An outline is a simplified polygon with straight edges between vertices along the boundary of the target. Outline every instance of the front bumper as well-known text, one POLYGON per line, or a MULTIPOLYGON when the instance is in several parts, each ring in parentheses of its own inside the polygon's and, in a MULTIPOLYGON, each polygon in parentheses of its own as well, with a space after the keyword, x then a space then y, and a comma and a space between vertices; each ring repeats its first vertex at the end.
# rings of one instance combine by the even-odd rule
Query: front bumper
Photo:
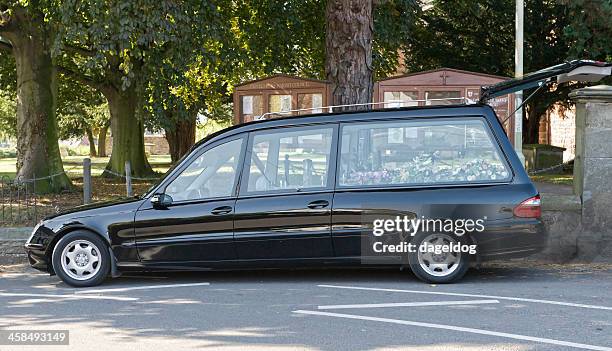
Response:
POLYGON ((32 267, 38 270, 49 272, 48 258, 43 250, 40 250, 40 247, 36 246, 31 246, 26 243, 25 248, 29 263, 32 267))
POLYGON ((51 262, 50 263, 51 256, 48 249, 51 245, 52 241, 55 236, 55 233, 44 225, 44 223, 41 223, 34 228, 31 236, 25 244, 24 248, 31 266, 36 269, 47 272, 52 273, 51 262))

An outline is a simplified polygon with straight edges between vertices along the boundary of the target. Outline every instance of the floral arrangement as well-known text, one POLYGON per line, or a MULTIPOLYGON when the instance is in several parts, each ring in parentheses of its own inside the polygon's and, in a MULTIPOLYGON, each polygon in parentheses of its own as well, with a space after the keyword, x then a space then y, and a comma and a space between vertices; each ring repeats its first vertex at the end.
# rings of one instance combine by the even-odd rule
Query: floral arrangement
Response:
POLYGON ((403 168, 374 170, 357 170, 344 172, 343 183, 347 185, 395 184, 422 184, 433 183, 462 182, 501 180, 506 179, 509 174, 507 170, 499 160, 474 159, 458 164, 451 165, 439 160, 439 152, 432 153, 415 157, 404 165, 403 168))

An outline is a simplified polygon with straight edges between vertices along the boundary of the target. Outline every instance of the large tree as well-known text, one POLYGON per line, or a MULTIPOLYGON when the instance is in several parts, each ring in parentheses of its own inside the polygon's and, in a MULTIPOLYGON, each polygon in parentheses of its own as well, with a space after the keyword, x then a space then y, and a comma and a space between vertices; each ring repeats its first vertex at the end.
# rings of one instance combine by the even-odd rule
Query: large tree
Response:
POLYGON ((37 181, 37 191, 60 191, 71 187, 71 183, 64 171, 58 144, 57 122, 55 114, 56 94, 56 71, 51 53, 52 41, 55 31, 48 18, 55 3, 42 1, 29 2, 19 1, 1 1, 0 6, 0 45, 14 56, 16 67, 17 121, 17 176, 25 179, 42 178, 37 181))
POLYGON ((332 105, 361 104, 371 102, 373 93, 373 70, 372 57, 373 29, 372 0, 327 0, 326 15, 326 59, 325 63, 327 80, 331 83, 332 97, 332 105))
MULTIPOLYGON (((240 64, 235 34, 232 30, 232 16, 235 10, 228 1, 223 7, 220 3, 213 12, 199 8, 199 4, 190 4, 191 20, 187 21, 177 30, 180 34, 181 42, 173 42, 162 48, 152 50, 149 55, 149 64, 145 67, 147 110, 152 117, 147 126, 151 129, 164 131, 169 146, 172 163, 176 161, 191 149, 196 140, 196 120, 198 115, 216 111, 216 107, 231 100, 230 84, 237 80, 240 64), (208 23, 203 27, 202 22, 208 23)), ((212 113, 213 118, 220 115, 212 113)))
MULTIPOLYGON (((229 21, 219 21, 218 17, 231 2, 222 0, 202 2, 194 0, 182 2, 167 0, 160 1, 148 0, 124 0, 112 2, 85 2, 70 0, 62 3, 61 39, 57 43, 58 48, 69 54, 63 55, 63 62, 68 62, 62 72, 100 90, 107 97, 111 118, 111 128, 113 139, 113 151, 107 167, 108 173, 124 173, 124 162, 130 160, 134 176, 146 176, 153 172, 145 156, 143 132, 147 119, 160 116, 151 116, 151 112, 162 112, 161 118, 173 120, 175 111, 181 111, 181 102, 168 99, 161 109, 150 109, 151 87, 162 89, 167 92, 174 83, 173 75, 179 76, 189 68, 184 63, 199 55, 206 61, 211 55, 201 55, 201 51, 207 51, 207 38, 216 34, 219 25, 229 21), (156 84, 161 81, 167 84, 156 84)), ((193 108, 187 106, 191 116, 186 119, 187 127, 182 129, 183 119, 174 119, 177 123, 167 123, 190 134, 193 129, 193 108)), ((189 144, 193 138, 188 136, 189 144)))

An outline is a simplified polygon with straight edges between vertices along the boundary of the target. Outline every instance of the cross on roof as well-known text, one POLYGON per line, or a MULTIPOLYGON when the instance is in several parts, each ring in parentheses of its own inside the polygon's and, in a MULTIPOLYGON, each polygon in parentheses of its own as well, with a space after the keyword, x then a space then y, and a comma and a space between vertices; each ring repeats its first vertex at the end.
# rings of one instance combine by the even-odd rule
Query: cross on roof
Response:
POLYGON ((440 76, 442 79, 442 84, 445 85, 446 85, 446 79, 448 76, 447 72, 446 71, 442 71, 441 75, 440 76))

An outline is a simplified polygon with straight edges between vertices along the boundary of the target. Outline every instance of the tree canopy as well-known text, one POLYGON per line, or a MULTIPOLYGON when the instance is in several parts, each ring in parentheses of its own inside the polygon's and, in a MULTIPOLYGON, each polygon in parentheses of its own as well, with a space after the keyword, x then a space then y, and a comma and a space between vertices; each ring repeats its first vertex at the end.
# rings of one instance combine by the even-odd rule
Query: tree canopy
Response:
MULTIPOLYGON (((501 0, 452 1, 434 0, 431 4, 431 8, 423 12, 413 33, 413 43, 406 52, 406 69, 411 72, 444 67, 463 69, 510 77, 514 77, 514 22, 515 0, 501 0)), ((526 0, 524 30, 524 72, 537 70, 572 59, 611 60, 612 44, 608 39, 612 29, 612 22, 608 20, 612 14, 612 1, 568 0, 526 0)), ((539 121, 549 107, 557 102, 569 108, 570 102, 568 95, 572 89, 581 86, 576 84, 565 84, 541 92, 526 105, 524 142, 537 143, 539 121)), ((525 92, 529 95, 533 90, 525 92)))

